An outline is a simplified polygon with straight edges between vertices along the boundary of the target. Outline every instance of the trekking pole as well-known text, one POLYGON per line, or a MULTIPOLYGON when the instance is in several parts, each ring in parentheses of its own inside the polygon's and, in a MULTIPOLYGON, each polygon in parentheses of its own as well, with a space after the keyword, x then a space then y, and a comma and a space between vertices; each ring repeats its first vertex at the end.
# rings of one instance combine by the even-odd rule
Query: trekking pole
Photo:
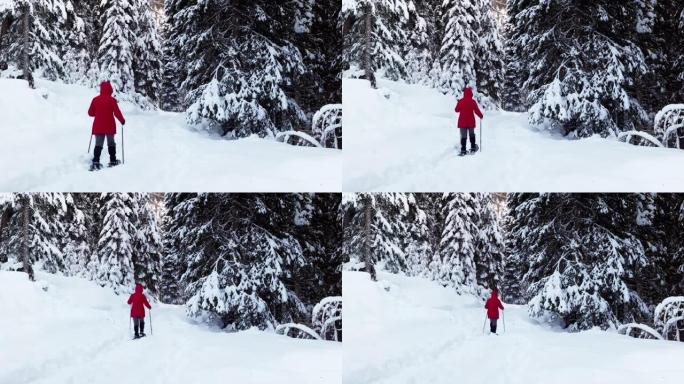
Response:
POLYGON ((485 316, 483 325, 483 329, 482 331, 483 335, 485 334, 485 330, 487 319, 487 315, 485 312, 485 316))
POLYGON ((504 334, 506 333, 506 329, 505 316, 505 310, 502 310, 502 314, 503 326, 504 334))
POLYGON ((89 139, 88 153, 90 153, 91 146, 92 144, 92 140, 93 136, 91 132, 90 141, 89 139))
POLYGON ((125 164, 125 154, 124 137, 124 128, 125 124, 122 124, 122 128, 121 126, 122 132, 122 164, 125 164))
POLYGON ((482 119, 480 119, 480 152, 482 152, 482 119))
POLYGON ((129 337, 130 335, 130 334, 132 330, 132 319, 129 315, 129 337))
POLYGON ((152 311, 150 308, 150 335, 153 335, 152 315, 152 311))

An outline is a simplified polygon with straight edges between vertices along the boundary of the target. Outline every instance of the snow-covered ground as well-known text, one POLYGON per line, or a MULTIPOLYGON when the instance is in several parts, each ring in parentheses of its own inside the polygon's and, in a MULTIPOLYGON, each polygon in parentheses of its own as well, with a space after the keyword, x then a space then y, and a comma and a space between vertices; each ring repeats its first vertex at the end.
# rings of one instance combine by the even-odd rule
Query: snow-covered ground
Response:
POLYGON ((507 305, 504 312, 506 328, 499 322, 499 336, 482 334, 485 317, 483 302, 472 296, 458 296, 454 291, 427 280, 379 273, 378 283, 371 282, 368 273, 344 272, 343 277, 343 291, 345 303, 344 384, 450 384, 457 383, 480 384, 506 383, 535 384, 618 383, 622 384, 673 383, 680 381, 684 373, 684 344, 670 341, 640 340, 597 329, 579 333, 568 333, 531 321, 524 306, 507 305))
MULTIPOLYGON (((100 172, 87 172, 92 155, 87 154, 92 122, 87 112, 91 99, 99 93, 86 87, 39 80, 35 91, 30 90, 23 81, 0 78, 0 191, 114 191, 131 192, 186 191, 249 192, 256 191, 291 192, 295 191, 320 192, 339 191, 341 187, 342 153, 336 150, 298 147, 257 138, 229 141, 191 130, 186 126, 183 114, 152 111, 142 111, 130 104, 122 103, 121 107, 126 118, 125 135, 125 165, 100 172)), ((121 159, 121 129, 119 125, 117 138, 118 154, 121 159)), ((101 158, 105 164, 108 160, 106 147, 101 158)))
POLYGON ((146 319, 146 339, 130 340, 128 297, 116 296, 110 291, 86 280, 37 273, 37 283, 30 283, 24 273, 0 272, 0 383, 27 384, 64 384, 68 383, 117 384, 229 383, 252 384, 328 384, 341 382, 342 368, 342 343, 295 339, 255 330, 236 333, 227 333, 209 329, 202 325, 192 323, 185 317, 183 308, 179 306, 153 304, 153 329, 150 329, 149 314, 146 319))
POLYGON ((378 84, 380 90, 372 90, 367 81, 347 79, 343 80, 343 100, 345 137, 343 190, 352 192, 367 191, 409 191, 432 192, 458 191, 497 192, 506 191, 585 192, 648 192, 684 190, 684 178, 680 172, 684 167, 684 150, 638 147, 613 140, 596 137, 580 140, 569 140, 547 132, 539 132, 530 128, 525 113, 486 112, 483 129, 483 152, 474 156, 458 157, 460 139, 456 125, 457 115, 454 111, 456 100, 427 87, 380 80, 378 84))

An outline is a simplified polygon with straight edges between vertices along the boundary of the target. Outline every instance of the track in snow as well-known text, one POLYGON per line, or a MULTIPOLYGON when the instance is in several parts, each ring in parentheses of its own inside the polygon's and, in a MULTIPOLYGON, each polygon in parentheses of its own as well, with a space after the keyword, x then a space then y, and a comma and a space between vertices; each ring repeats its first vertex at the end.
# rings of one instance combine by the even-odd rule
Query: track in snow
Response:
MULTIPOLYGON (((257 138, 229 141, 191 130, 186 126, 184 114, 153 111, 141 111, 129 103, 120 103, 127 122, 125 129, 125 162, 124 166, 93 173, 87 171, 93 150, 87 154, 92 119, 86 113, 91 100, 97 93, 85 87, 38 80, 36 91, 30 91, 24 81, 0 79, 0 115, 4 117, 0 129, 0 191, 112 191, 133 192, 179 191, 226 192, 255 191, 276 192, 309 191, 313 192, 340 190, 342 151, 299 147, 257 138)), ((116 137, 119 160, 121 158, 121 126, 117 123, 119 133, 116 137)), ((107 149, 104 148, 101 160, 108 163, 107 149)))
POLYGON ((526 114, 507 112, 485 112, 483 131, 483 151, 473 156, 459 157, 460 139, 456 126, 457 114, 453 112, 456 100, 424 86, 402 84, 383 80, 379 81, 379 90, 371 90, 367 81, 347 79, 343 80, 343 97, 345 136, 343 190, 352 192, 367 191, 406 191, 429 192, 460 191, 490 192, 513 191, 582 192, 650 192, 684 190, 684 180, 680 171, 684 166, 684 150, 638 147, 613 140, 596 137, 580 140, 568 140, 547 132, 537 132, 529 127, 526 114))
POLYGON ((372 283, 366 273, 344 272, 343 277, 345 304, 344 384, 451 384, 455 383, 482 384, 502 383, 539 384, 545 383, 570 384, 582 383, 597 384, 613 383, 630 384, 676 382, 684 372, 679 362, 684 358, 682 343, 632 339, 615 333, 594 330, 578 333, 568 333, 534 322, 528 317, 524 306, 505 305, 506 333, 499 320, 499 336, 483 335, 484 313, 483 302, 469 295, 459 296, 452 290, 426 280, 379 273, 379 283, 372 283))

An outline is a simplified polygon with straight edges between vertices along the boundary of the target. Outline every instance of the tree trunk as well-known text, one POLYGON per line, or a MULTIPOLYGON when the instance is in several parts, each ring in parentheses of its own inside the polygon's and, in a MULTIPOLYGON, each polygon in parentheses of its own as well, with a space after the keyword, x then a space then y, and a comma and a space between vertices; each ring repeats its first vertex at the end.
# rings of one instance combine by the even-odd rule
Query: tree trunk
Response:
MULTIPOLYGON (((9 226, 10 220, 13 214, 13 210, 11 207, 7 207, 4 211, 0 217, 0 249, 6 249, 3 246, 3 240, 4 228, 9 226)), ((0 263, 8 262, 7 261, 6 255, 0 254, 0 263)))
POLYGON ((372 209, 371 199, 367 198, 364 210, 365 217, 364 234, 364 261, 366 268, 370 275, 372 281, 377 281, 377 278, 371 252, 371 241, 372 235, 371 231, 372 209))
POLYGON ((30 66, 30 56, 29 52, 30 46, 30 8, 28 4, 23 6, 22 31, 23 35, 22 58, 22 62, 23 76, 28 82, 30 88, 33 89, 35 88, 34 80, 30 66))
POLYGON ((30 211, 31 209, 30 204, 29 197, 25 197, 23 207, 23 220, 22 227, 23 225, 22 236, 22 259, 23 267, 24 271, 28 274, 29 280, 35 281, 34 273, 32 267, 30 260, 29 249, 29 240, 30 236, 29 231, 30 211))
POLYGON ((371 51, 372 43, 372 36, 373 20, 372 9, 370 6, 366 6, 365 11, 365 35, 364 48, 365 46, 364 55, 364 64, 365 76, 367 80, 369 80, 373 89, 377 88, 376 82, 372 67, 372 55, 371 51))

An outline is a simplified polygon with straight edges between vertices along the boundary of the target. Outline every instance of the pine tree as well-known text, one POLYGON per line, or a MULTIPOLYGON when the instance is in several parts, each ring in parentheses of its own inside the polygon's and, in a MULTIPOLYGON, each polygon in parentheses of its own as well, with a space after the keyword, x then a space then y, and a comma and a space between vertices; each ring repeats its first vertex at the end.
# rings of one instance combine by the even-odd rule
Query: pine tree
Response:
POLYGON ((135 214, 137 231, 133 246, 134 252, 133 265, 135 276, 135 282, 143 285, 147 291, 156 294, 159 290, 159 283, 161 271, 160 259, 163 248, 162 237, 157 224, 157 220, 152 209, 152 204, 150 195, 146 194, 137 194, 132 197, 137 201, 137 211, 135 214))
POLYGON ((88 222, 85 214, 78 205, 78 200, 74 198, 74 194, 69 193, 64 195, 64 201, 65 215, 64 213, 65 227, 64 236, 61 240, 60 247, 63 251, 64 256, 65 272, 67 275, 76 276, 86 274, 88 262, 92 251, 89 243, 88 234, 88 222))
POLYGON ((308 127, 309 122, 305 113, 296 100, 295 78, 305 73, 306 69, 300 49, 294 44, 301 19, 308 7, 308 2, 279 3, 268 1, 233 1, 221 0, 202 7, 189 5, 182 1, 170 1, 167 5, 170 27, 169 37, 173 46, 173 55, 183 62, 179 69, 188 73, 183 75, 181 86, 185 100, 182 104, 188 108, 188 122, 228 137, 244 137, 254 134, 268 136, 280 131, 308 127))
POLYGON ((518 260, 528 264, 522 279, 527 291, 525 295, 529 302, 529 312, 532 317, 559 319, 568 330, 582 330, 597 326, 607 328, 648 316, 648 308, 631 282, 636 278, 636 271, 649 265, 642 243, 634 234, 635 220, 638 216, 639 207, 643 207, 641 197, 637 195, 565 194, 520 194, 512 198, 511 205, 514 222, 511 229, 514 247, 512 251, 518 260))
MULTIPOLYGON (((500 290, 503 274, 503 264, 505 246, 504 239, 499 219, 496 215, 493 195, 489 194, 479 194, 475 197, 480 200, 480 209, 477 213, 477 234, 475 242, 475 246, 476 252, 474 261, 477 275, 477 280, 478 286, 488 289, 498 288, 500 290)), ((484 295, 484 290, 480 292, 484 295)))
POLYGON ((444 197, 444 210, 445 224, 441 238, 438 252, 434 254, 433 258, 429 265, 431 278, 446 286, 451 286, 459 292, 472 292, 476 289, 477 281, 477 274, 475 265, 476 251, 476 238, 478 230, 476 223, 476 216, 480 208, 477 199, 472 194, 449 194, 444 197))
POLYGON ((130 0, 103 0, 100 5, 102 32, 98 50, 98 64, 100 72, 97 81, 111 81, 116 92, 124 95, 133 93, 135 89, 135 83, 133 65, 133 59, 135 52, 136 29, 135 24, 140 18, 136 4, 130 0))
POLYGON ((415 6, 411 0, 383 0, 379 1, 363 0, 358 0, 345 3, 343 10, 343 16, 347 21, 344 50, 344 61, 354 70, 364 69, 364 76, 373 82, 376 73, 380 76, 388 79, 395 80, 406 78, 407 74, 406 62, 403 55, 408 44, 407 24, 415 11, 415 6))
POLYGON ((117 193, 104 193, 101 198, 101 213, 103 220, 95 257, 90 263, 89 267, 94 273, 94 280, 101 285, 110 287, 117 293, 127 292, 133 285, 135 281, 134 259, 136 230, 135 226, 137 206, 135 199, 131 194, 117 193))
POLYGON ((597 134, 604 136, 616 134, 621 131, 643 127, 648 124, 646 112, 638 100, 639 78, 649 71, 644 55, 638 45, 639 35, 651 32, 653 20, 653 1, 617 2, 605 0, 592 2, 555 2, 520 0, 513 0, 508 3, 508 13, 511 18, 512 30, 511 38, 523 68, 528 68, 523 79, 523 92, 529 95, 527 103, 530 107, 530 120, 532 124, 560 130, 574 137, 585 137, 597 134))
POLYGON ((473 1, 447 0, 443 3, 443 11, 442 16, 444 20, 445 32, 439 56, 438 66, 432 70, 438 74, 435 78, 437 88, 448 94, 460 94, 466 86, 475 87, 476 83, 475 61, 476 57, 476 21, 481 18, 481 11, 473 1))
POLYGON ((190 316, 217 323, 224 328, 240 330, 255 326, 264 329, 273 327, 278 323, 304 318, 309 315, 304 297, 300 297, 295 290, 293 278, 310 265, 304 254, 297 226, 305 225, 311 211, 307 203, 303 213, 300 209, 302 200, 308 200, 299 195, 234 194, 182 194, 171 196, 168 201, 172 223, 169 227, 168 249, 172 258, 185 261, 180 283, 184 290, 183 296, 188 298, 187 307, 190 316))
MULTIPOLYGON (((345 228, 345 253, 362 260, 366 257, 370 257, 369 263, 377 264, 380 269, 393 273, 408 273, 416 262, 412 258, 409 252, 413 252, 419 247, 416 243, 415 238, 427 238, 427 229, 420 221, 425 219, 420 213, 416 212, 416 204, 411 194, 383 193, 381 194, 360 194, 357 198, 349 200, 345 209, 349 211, 349 224, 345 228), (370 221, 367 229, 367 210, 370 210, 370 221), (367 255, 369 247, 371 255, 367 255)), ((419 255, 414 255, 415 260, 419 259, 419 255)))
POLYGON ((138 18, 135 22, 135 36, 132 60, 132 67, 135 84, 135 90, 152 101, 157 103, 161 95, 162 75, 162 45, 159 39, 160 34, 155 23, 154 16, 150 6, 149 0, 135 0, 134 5, 138 18))

